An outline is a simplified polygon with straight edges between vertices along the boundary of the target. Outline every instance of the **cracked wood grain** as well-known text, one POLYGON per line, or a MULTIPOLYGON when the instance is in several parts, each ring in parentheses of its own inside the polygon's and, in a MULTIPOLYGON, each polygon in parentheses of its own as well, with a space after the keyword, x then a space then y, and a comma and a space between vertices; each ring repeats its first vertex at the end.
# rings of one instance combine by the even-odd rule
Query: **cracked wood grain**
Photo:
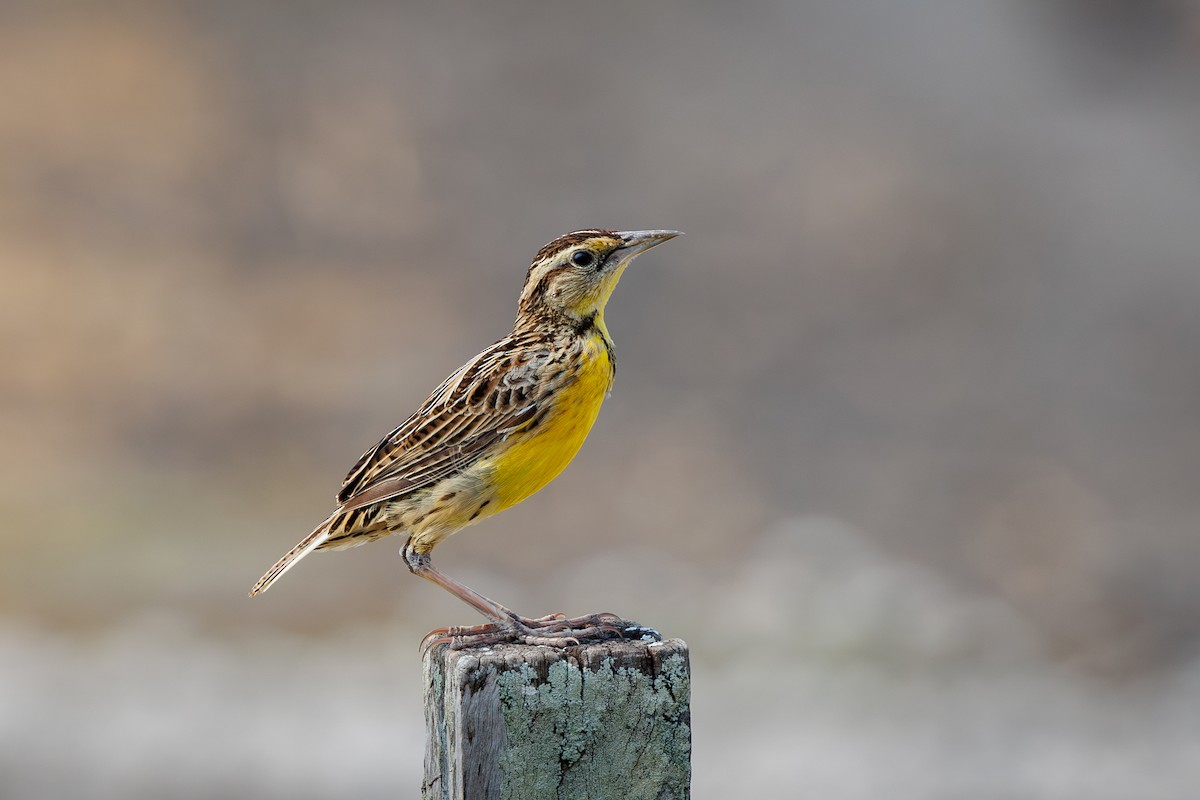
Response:
POLYGON ((681 800, 690 797, 690 674, 687 646, 681 639, 661 641, 611 640, 562 649, 509 644, 455 651, 443 645, 431 649, 425 660, 425 704, 428 733, 423 797, 429 800, 581 800, 681 800))

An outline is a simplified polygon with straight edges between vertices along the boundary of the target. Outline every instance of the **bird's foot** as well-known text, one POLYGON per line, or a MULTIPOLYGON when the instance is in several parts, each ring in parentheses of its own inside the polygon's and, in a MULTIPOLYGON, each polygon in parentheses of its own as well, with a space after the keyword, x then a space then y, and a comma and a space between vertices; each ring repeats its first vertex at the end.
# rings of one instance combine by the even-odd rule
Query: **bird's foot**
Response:
POLYGON ((460 649, 472 646, 483 646, 514 641, 513 634, 516 632, 493 623, 474 626, 454 626, 435 629, 426 634, 420 645, 420 653, 423 658, 434 646, 447 645, 454 649, 460 649))
POLYGON ((420 650, 423 657, 432 647, 446 644, 452 649, 462 649, 510 643, 561 648, 578 646, 586 642, 617 638, 635 639, 648 638, 660 642, 661 636, 655 631, 610 613, 602 613, 573 618, 557 613, 538 618, 526 618, 514 615, 511 624, 503 625, 492 623, 475 626, 442 628, 432 631, 423 639, 420 650))

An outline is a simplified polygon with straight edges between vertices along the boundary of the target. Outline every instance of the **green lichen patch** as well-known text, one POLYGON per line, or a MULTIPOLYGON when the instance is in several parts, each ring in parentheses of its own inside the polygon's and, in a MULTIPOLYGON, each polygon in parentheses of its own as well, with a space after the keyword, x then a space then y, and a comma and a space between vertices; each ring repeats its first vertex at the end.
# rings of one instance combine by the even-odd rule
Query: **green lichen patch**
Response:
POLYGON ((685 654, 666 655, 656 666, 648 657, 645 671, 605 657, 593 670, 565 657, 549 664, 543 680, 529 664, 516 664, 498 674, 499 697, 509 745, 501 755, 501 799, 548 798, 591 798, 595 800, 680 800, 688 796, 690 772, 690 678, 685 654))

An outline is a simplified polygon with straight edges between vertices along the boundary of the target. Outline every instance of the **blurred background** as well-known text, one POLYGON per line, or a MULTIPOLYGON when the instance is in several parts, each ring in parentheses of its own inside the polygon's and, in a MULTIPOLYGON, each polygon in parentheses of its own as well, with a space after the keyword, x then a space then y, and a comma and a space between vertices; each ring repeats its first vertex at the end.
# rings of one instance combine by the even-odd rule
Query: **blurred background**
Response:
POLYGON ((397 540, 306 560, 264 598, 245 597, 260 573, 327 514, 343 473, 454 368, 508 330, 528 260, 550 238, 579 227, 680 228, 688 234, 636 262, 608 307, 620 363, 616 388, 580 458, 547 492, 441 546, 441 567, 524 614, 612 610, 690 641, 694 661, 695 795, 856 798, 1184 798, 1200 784, 1200 11, 1196 0, 878 0, 750 3, 239 3, 0 4, 0 794, 7 798, 416 797, 424 747, 417 641, 431 627, 477 622, 470 609, 402 568, 397 540))

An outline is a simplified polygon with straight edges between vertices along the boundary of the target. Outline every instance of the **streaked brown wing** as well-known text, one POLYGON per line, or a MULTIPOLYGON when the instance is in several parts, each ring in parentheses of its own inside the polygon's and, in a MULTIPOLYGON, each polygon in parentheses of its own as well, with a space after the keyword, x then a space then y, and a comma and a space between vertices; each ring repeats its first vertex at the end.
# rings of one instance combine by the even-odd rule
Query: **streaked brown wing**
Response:
POLYGON ((530 342, 508 337, 493 344, 448 378, 412 416, 361 457, 344 481, 337 500, 345 509, 354 509, 424 488, 470 465, 493 445, 534 420, 544 408, 544 395, 538 391, 540 368, 551 358, 549 349, 529 348, 530 342))

